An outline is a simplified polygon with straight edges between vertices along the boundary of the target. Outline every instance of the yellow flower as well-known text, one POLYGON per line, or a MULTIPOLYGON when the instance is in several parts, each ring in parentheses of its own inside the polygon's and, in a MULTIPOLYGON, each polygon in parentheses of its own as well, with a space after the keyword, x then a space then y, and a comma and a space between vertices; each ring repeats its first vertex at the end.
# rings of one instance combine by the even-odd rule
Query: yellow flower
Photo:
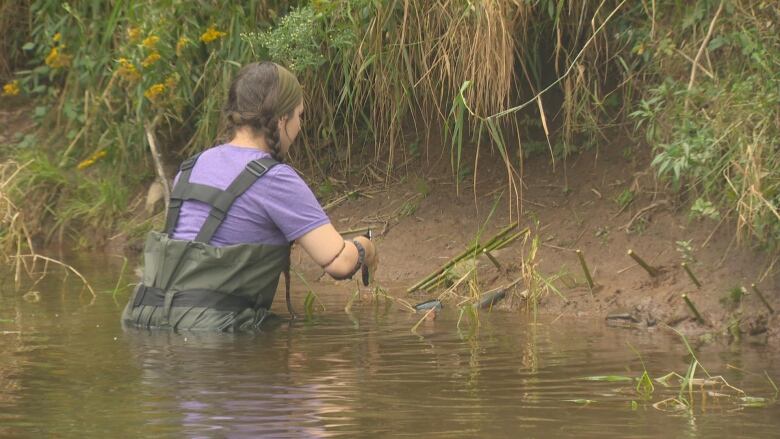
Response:
POLYGON ((183 36, 181 37, 180 37, 176 45, 176 52, 177 56, 181 56, 181 54, 184 48, 189 44, 190 40, 183 36))
POLYGON ((49 53, 45 59, 45 64, 54 69, 67 66, 70 61, 70 57, 60 52, 60 49, 64 49, 66 47, 63 45, 59 47, 52 47, 49 53))
POLYGON ((122 78, 130 82, 137 80, 141 76, 136 67, 133 63, 126 58, 119 58, 117 62, 119 63, 119 68, 117 74, 122 78))
POLYGON ((52 41, 56 43, 57 42, 61 41, 61 37, 62 37, 60 32, 56 32, 58 33, 55 33, 52 39, 52 41))
POLYGON ((165 83, 165 87, 170 90, 174 89, 178 84, 179 80, 179 75, 176 73, 172 73, 166 78, 165 83))
POLYGON ((46 64, 52 67, 56 63, 60 56, 59 51, 56 47, 52 47, 48 55, 46 56, 45 61, 46 64))
POLYGON ((132 82, 142 77, 138 70, 132 62, 126 58, 120 58, 116 61, 119 63, 119 69, 117 69, 117 74, 123 79, 129 82, 132 82))
POLYGON ((157 97, 165 91, 165 84, 159 83, 151 86, 144 92, 144 96, 151 101, 155 101, 157 97))
POLYGON ((14 80, 4 85, 2 95, 5 96, 15 96, 20 94, 19 80, 14 80))
POLYGON ((78 164, 77 167, 78 170, 83 170, 91 166, 95 163, 95 161, 90 159, 86 159, 78 164))
POLYGON ((154 52, 150 54, 141 62, 142 67, 146 68, 152 65, 161 59, 161 55, 157 52, 154 52))
POLYGON ((227 35, 227 33, 216 30, 216 26, 212 25, 201 35, 200 40, 205 43, 209 43, 221 38, 227 35))
POLYGON ((140 28, 136 27, 131 27, 126 30, 128 31, 127 32, 128 38, 130 42, 134 42, 138 40, 140 38, 141 32, 140 28))
POLYGON ((102 149, 92 154, 89 158, 84 160, 77 165, 77 170, 82 170, 87 168, 93 165, 98 160, 106 156, 107 152, 103 149, 102 149))
POLYGON ((142 41, 142 45, 147 48, 152 49, 154 49, 159 40, 159 37, 154 35, 150 35, 142 41))

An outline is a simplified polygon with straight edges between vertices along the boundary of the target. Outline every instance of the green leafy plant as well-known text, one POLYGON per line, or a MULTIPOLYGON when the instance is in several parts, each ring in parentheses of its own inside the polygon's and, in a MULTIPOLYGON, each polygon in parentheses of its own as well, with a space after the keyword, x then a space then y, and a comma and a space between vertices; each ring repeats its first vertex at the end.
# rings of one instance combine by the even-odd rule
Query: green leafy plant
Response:
POLYGON ((709 218, 715 220, 720 219, 720 213, 713 203, 702 198, 697 198, 692 205, 690 209, 691 216, 701 218, 709 218))
POLYGON ((623 209, 633 202, 635 198, 635 192, 629 189, 624 189, 621 193, 616 196, 614 200, 620 208, 621 210, 623 209))
POLYGON ((697 262, 693 252, 693 247, 690 240, 679 240, 675 242, 676 250, 680 255, 683 261, 688 263, 692 263, 697 262))

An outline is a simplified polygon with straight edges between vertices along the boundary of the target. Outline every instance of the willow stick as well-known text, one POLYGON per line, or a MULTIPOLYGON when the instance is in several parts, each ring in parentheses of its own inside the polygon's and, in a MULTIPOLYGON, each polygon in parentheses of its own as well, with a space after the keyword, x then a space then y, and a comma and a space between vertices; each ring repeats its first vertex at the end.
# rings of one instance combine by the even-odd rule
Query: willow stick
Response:
POLYGON ((578 257, 583 271, 590 289, 593 290, 595 285, 588 267, 583 254, 581 250, 577 248, 576 253, 578 257))
MULTIPOLYGON (((500 249, 508 245, 519 237, 529 232, 529 227, 506 238, 501 237, 512 230, 508 228, 503 230, 488 242, 485 247, 480 248, 478 245, 459 256, 451 262, 454 262, 449 268, 469 257, 474 257, 481 252, 500 249)), ((417 287, 418 290, 429 290, 443 283, 445 279, 443 276, 446 270, 446 269, 435 276, 431 277, 428 281, 417 287)))
POLYGON ((693 303, 687 295, 688 294, 682 294, 682 296, 681 296, 686 303, 689 308, 695 316, 697 320, 701 323, 704 323, 704 320, 699 312, 693 303))
POLYGON ((482 252, 493 264, 499 272, 503 273, 504 269, 503 268, 499 262, 487 249, 483 248, 482 252))
POLYGON ((697 288, 701 288, 702 285, 685 261, 681 265, 692 281, 697 287, 697 288))
POLYGON ((489 250, 487 251, 497 250, 505 247, 518 238, 530 232, 530 228, 526 228, 510 236, 505 239, 497 241, 490 245, 484 246, 489 250))
POLYGON ((627 253, 630 257, 636 261, 641 267, 647 271, 650 276, 654 277, 658 274, 657 270, 645 262, 640 256, 636 254, 633 250, 629 249, 627 253))
POLYGON ((759 298, 767 308, 769 310, 770 314, 774 314, 774 310, 770 304, 768 302, 762 292, 758 288, 756 284, 752 282, 751 287, 756 294, 757 294, 759 298))
POLYGON ((501 230, 483 246, 478 243, 471 244, 468 249, 453 258, 441 267, 417 283, 407 289, 407 294, 419 289, 423 289, 450 268, 462 260, 470 256, 476 256, 482 248, 494 249, 494 245, 497 243, 506 243, 507 240, 501 241, 501 239, 515 228, 516 228, 519 222, 513 222, 513 223, 501 230))

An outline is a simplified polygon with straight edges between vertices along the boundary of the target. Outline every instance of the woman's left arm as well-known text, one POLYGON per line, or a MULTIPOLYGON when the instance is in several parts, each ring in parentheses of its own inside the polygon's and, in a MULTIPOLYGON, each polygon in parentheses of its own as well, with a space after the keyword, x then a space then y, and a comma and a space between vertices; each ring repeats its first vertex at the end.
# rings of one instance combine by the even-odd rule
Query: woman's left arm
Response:
MULTIPOLYGON (((342 278, 354 272, 358 262, 359 252, 356 245, 350 240, 345 240, 330 223, 318 227, 301 236, 297 241, 316 263, 334 278, 342 278)), ((373 242, 364 237, 358 237, 354 239, 365 249, 365 258, 363 262, 373 274, 378 261, 376 249, 373 242)))

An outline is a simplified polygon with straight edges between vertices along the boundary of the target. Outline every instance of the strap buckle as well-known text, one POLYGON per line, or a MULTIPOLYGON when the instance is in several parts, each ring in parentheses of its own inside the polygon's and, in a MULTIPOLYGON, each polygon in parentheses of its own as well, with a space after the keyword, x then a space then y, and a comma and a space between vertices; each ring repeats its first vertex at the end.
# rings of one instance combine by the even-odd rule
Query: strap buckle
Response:
POLYGON ((268 167, 261 163, 257 160, 253 160, 247 164, 246 169, 251 173, 257 177, 261 177, 268 169, 268 167))

